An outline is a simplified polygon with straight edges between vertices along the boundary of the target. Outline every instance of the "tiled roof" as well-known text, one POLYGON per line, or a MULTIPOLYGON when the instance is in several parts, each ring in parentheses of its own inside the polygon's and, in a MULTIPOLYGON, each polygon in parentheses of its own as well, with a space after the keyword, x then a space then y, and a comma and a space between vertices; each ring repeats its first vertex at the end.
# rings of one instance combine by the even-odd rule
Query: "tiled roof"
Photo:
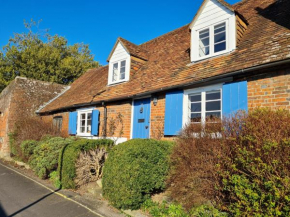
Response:
POLYGON ((131 42, 120 37, 119 37, 116 42, 114 47, 108 58, 108 62, 109 60, 115 49, 115 48, 119 42, 120 42, 131 56, 134 56, 144 60, 148 60, 148 55, 149 55, 148 51, 147 51, 143 49, 139 46, 131 42))
POLYGON ((86 104, 131 97, 153 91, 159 91, 166 88, 189 83, 201 81, 208 78, 255 66, 286 59, 290 59, 290 0, 245 0, 231 7, 242 15, 249 25, 241 40, 238 45, 237 49, 232 53, 212 58, 195 63, 190 63, 190 33, 187 25, 136 47, 148 51, 148 59, 138 71, 130 74, 130 81, 114 86, 107 86, 108 72, 108 66, 90 70, 73 83, 70 90, 44 108, 41 112, 46 112, 58 110, 68 107, 76 107, 82 104, 86 104))

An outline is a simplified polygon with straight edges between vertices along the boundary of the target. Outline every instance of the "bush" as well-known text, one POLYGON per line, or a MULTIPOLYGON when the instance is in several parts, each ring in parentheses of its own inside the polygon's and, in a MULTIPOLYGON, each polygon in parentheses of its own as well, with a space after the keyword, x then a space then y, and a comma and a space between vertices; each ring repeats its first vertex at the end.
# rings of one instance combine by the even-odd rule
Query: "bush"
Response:
POLYGON ((103 191, 104 197, 108 199, 115 207, 126 209, 138 209, 145 200, 149 199, 151 194, 160 192, 165 189, 165 182, 169 169, 169 155, 172 149, 173 143, 164 141, 158 141, 150 139, 135 139, 121 144, 115 147, 110 151, 109 156, 105 164, 103 176, 103 191))
POLYGON ((215 133, 221 131, 220 125, 215 124, 204 127, 198 124, 193 124, 187 126, 181 133, 177 140, 177 144, 174 148, 171 157, 171 161, 172 167, 169 178, 167 181, 170 193, 172 198, 185 207, 187 211, 190 211, 193 207, 201 205, 215 199, 216 193, 215 189, 216 179, 216 171, 217 157, 220 151, 220 139, 215 138, 219 136, 215 133), (195 132, 200 132, 203 136, 198 136, 195 132))
POLYGON ((56 170, 58 165, 58 157, 61 150, 64 146, 74 141, 73 137, 68 138, 54 137, 48 137, 43 140, 39 142, 39 143, 34 150, 32 155, 29 160, 29 164, 36 174, 38 176, 43 179, 46 179, 51 172, 56 170))
POLYGON ((234 216, 290 216, 290 127, 290 115, 289 111, 272 111, 268 109, 257 109, 246 114, 244 113, 239 113, 233 118, 224 120, 222 124, 222 130, 208 130, 208 128, 201 127, 202 132, 197 137, 195 126, 191 125, 184 129, 182 134, 179 138, 172 155, 173 169, 169 179, 170 189, 172 193, 172 197, 188 209, 210 200, 222 210, 228 212, 234 216), (220 132, 220 135, 214 135, 213 132, 220 132))
POLYGON ((242 116, 229 121, 226 127, 225 135, 226 139, 223 140, 223 154, 220 160, 218 169, 220 178, 217 184, 219 192, 219 196, 221 207, 225 207, 229 212, 236 216, 290 216, 290 120, 290 112, 284 110, 272 111, 268 109, 258 109, 245 116, 242 116))
POLYGON ((30 157, 33 153, 34 150, 38 144, 38 142, 34 140, 27 140, 23 142, 22 141, 20 148, 21 146, 22 157, 23 155, 23 161, 26 162, 28 161, 30 157))
POLYGON ((63 131, 61 132, 56 128, 54 127, 52 123, 48 123, 44 121, 39 117, 29 116, 29 115, 23 117, 16 122, 12 133, 9 134, 9 140, 11 151, 12 158, 13 157, 25 158, 26 157, 22 156, 21 147, 20 147, 22 142, 28 140, 34 140, 39 141, 41 140, 43 136, 48 135, 56 137, 68 137, 68 133, 63 131))
POLYGON ((151 216, 156 217, 208 217, 227 217, 228 215, 227 213, 223 212, 221 212, 210 204, 206 204, 196 207, 195 207, 191 210, 187 212, 180 204, 170 203, 164 201, 162 204, 156 203, 149 199, 143 204, 142 205, 142 210, 148 212, 151 216))
POLYGON ((106 151, 114 145, 114 143, 112 140, 104 139, 97 140, 83 139, 79 139, 74 142, 63 147, 59 155, 59 165, 60 165, 58 169, 60 180, 61 180, 62 188, 67 188, 74 189, 78 187, 78 185, 75 181, 76 175, 76 163, 79 157, 82 152, 87 152, 93 150, 101 149, 105 149, 106 151))

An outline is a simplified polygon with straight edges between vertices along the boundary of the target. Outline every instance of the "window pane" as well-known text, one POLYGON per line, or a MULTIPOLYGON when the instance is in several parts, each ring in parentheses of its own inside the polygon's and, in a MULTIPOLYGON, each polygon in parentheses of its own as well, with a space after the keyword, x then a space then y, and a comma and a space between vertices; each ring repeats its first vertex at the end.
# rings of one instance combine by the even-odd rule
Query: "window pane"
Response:
POLYGON ((201 103, 192 103, 191 106, 191 112, 200 112, 201 110, 201 103))
POLYGON ((112 81, 117 81, 118 73, 118 63, 114 63, 113 66, 113 76, 112 81))
POLYGON ((199 93, 198 95, 194 95, 190 96, 190 102, 197 102, 201 101, 201 96, 199 93))
POLYGON ((90 120, 91 120, 91 117, 92 113, 88 113, 87 115, 87 119, 90 120))
POLYGON ((191 113, 191 122, 201 122, 201 113, 191 113))
POLYGON ((214 51, 215 53, 218 52, 225 50, 226 50, 226 42, 221 42, 223 43, 217 44, 214 46, 214 51))
POLYGON ((211 102, 206 102, 206 111, 213 111, 220 110, 221 108, 221 102, 219 101, 215 101, 211 102))
POLYGON ((219 90, 218 92, 207 92, 206 95, 206 100, 214 100, 221 99, 221 95, 219 90))
POLYGON ((126 79, 125 78, 125 73, 121 73, 120 76, 120 80, 126 79))
POLYGON ((200 48, 199 51, 199 56, 202 57, 208 55, 209 55, 210 49, 209 47, 204 47, 206 48, 200 48))
POLYGON ((214 28, 214 34, 215 34, 225 31, 225 23, 221 23, 223 24, 216 25, 214 28))
POLYGON ((214 121, 218 119, 220 119, 221 115, 221 112, 206 112, 206 121, 214 121))
POLYGON ((83 113, 81 115, 81 120, 85 120, 86 119, 86 115, 87 114, 83 113))
POLYGON ((209 46, 209 37, 201 39, 200 40, 200 47, 202 48, 208 46, 209 46))
POLYGON ((80 131, 81 133, 85 133, 85 127, 80 127, 80 131))
POLYGON ((85 120, 82 120, 81 123, 81 125, 79 126, 84 127, 85 125, 85 120))
POLYGON ((87 123, 87 133, 91 133, 91 120, 88 120, 87 123))
POLYGON ((214 43, 218 43, 226 40, 226 36, 225 32, 221 32, 223 33, 216 34, 214 37, 214 43))
POLYGON ((121 63, 121 67, 125 67, 126 63, 126 61, 122 61, 121 63))
POLYGON ((209 37, 209 29, 205 29, 207 30, 200 31, 199 34, 199 38, 202 38, 209 37))

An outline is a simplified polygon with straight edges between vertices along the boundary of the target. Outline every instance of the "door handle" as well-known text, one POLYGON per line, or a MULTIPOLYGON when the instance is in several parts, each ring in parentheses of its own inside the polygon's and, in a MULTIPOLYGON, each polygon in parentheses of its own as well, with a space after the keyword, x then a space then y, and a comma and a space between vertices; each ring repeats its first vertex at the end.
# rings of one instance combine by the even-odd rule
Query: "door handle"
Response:
POLYGON ((145 129, 148 129, 148 126, 145 126, 145 129))

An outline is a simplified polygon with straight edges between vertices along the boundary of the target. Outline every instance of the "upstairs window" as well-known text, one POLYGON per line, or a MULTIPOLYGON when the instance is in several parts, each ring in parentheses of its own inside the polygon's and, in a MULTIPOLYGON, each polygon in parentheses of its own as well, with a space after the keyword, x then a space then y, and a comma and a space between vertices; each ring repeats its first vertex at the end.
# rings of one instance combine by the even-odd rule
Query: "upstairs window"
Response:
POLYGON ((123 61, 119 61, 112 64, 112 83, 119 82, 125 80, 126 66, 126 60, 121 60, 123 61))
POLYGON ((224 22, 217 25, 209 26, 211 27, 201 30, 197 31, 198 35, 199 42, 197 43, 199 44, 198 49, 198 59, 201 59, 209 57, 216 55, 221 54, 227 51, 227 37, 226 22, 224 22))

